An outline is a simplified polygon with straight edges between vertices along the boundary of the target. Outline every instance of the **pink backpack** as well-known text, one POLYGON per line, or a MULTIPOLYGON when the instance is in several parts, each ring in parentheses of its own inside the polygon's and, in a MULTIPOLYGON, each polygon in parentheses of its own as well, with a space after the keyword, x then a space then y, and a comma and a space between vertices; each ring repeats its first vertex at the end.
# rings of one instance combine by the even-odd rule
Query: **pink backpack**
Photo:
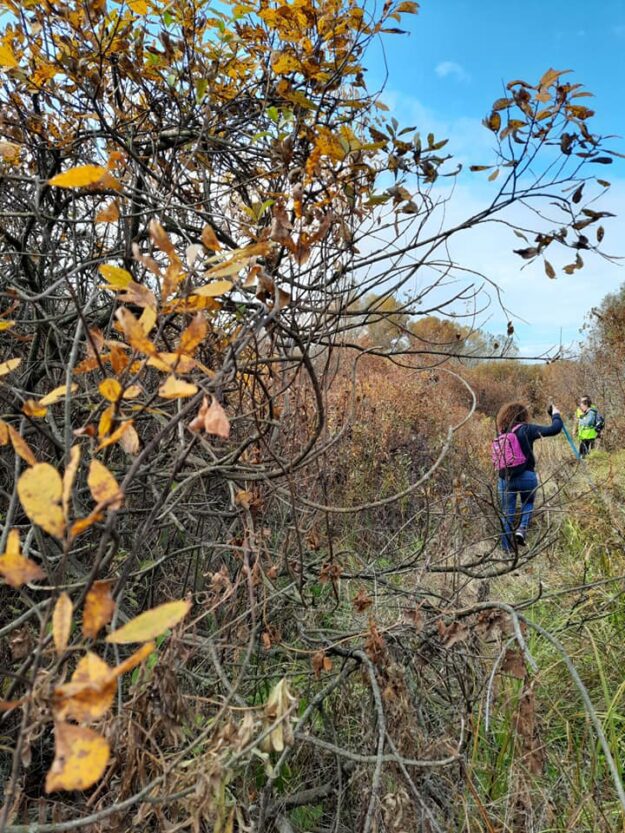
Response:
POLYGON ((512 427, 511 431, 501 434, 492 442, 491 453, 492 460, 494 467, 497 471, 504 469, 510 469, 522 465, 527 462, 527 458, 522 448, 518 437, 515 432, 520 426, 520 424, 512 427))

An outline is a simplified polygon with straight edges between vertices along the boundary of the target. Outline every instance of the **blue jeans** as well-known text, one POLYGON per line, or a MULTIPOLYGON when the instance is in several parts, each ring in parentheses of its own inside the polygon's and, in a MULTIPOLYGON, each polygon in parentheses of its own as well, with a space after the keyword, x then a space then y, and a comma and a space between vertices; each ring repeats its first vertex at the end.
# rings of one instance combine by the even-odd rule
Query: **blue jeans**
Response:
POLYGON ((502 546, 507 550, 512 548, 513 527, 517 508, 517 496, 520 496, 521 506, 521 515, 518 529, 522 532, 526 532, 531 520, 538 483, 538 479, 535 471, 526 471, 515 477, 504 479, 499 477, 498 484, 498 490, 503 518, 502 546))

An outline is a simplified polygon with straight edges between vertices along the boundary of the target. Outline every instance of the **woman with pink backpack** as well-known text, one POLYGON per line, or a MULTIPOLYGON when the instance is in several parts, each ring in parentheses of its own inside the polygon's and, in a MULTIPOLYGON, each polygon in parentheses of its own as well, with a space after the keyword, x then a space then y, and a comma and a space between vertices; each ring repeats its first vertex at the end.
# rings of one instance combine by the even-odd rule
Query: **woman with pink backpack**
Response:
POLYGON ((507 552, 525 544, 526 533, 531 520, 538 480, 535 470, 535 459, 533 453, 533 443, 539 438, 558 435, 563 429, 563 423, 558 408, 550 407, 552 422, 547 426, 530 423, 528 408, 520 402, 512 402, 503 405, 498 412, 496 420, 498 435, 493 442, 491 451, 493 464, 499 475, 498 490, 503 516, 502 546, 507 552), (517 509, 517 498, 520 498, 521 514, 518 528, 513 533, 513 527, 517 509))

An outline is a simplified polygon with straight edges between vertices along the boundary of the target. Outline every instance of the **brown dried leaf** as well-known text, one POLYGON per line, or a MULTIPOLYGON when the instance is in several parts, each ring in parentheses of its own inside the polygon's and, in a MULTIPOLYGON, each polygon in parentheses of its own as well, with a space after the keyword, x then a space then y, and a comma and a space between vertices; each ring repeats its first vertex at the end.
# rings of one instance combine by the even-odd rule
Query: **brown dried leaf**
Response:
POLYGON ((93 583, 86 596, 84 605, 82 631, 84 636, 95 639, 101 628, 110 622, 115 610, 115 603, 111 591, 113 584, 112 580, 101 580, 93 583))

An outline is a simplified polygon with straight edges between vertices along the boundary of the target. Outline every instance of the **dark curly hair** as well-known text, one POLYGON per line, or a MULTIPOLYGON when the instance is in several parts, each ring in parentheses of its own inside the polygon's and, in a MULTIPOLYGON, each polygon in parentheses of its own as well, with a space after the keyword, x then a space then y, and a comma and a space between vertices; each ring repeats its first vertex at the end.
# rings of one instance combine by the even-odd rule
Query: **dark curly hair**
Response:
POLYGON ((523 403, 517 402, 510 402, 502 405, 497 414, 496 423, 498 433, 507 433, 516 425, 522 423, 527 423, 529 420, 529 413, 527 408, 523 403))

